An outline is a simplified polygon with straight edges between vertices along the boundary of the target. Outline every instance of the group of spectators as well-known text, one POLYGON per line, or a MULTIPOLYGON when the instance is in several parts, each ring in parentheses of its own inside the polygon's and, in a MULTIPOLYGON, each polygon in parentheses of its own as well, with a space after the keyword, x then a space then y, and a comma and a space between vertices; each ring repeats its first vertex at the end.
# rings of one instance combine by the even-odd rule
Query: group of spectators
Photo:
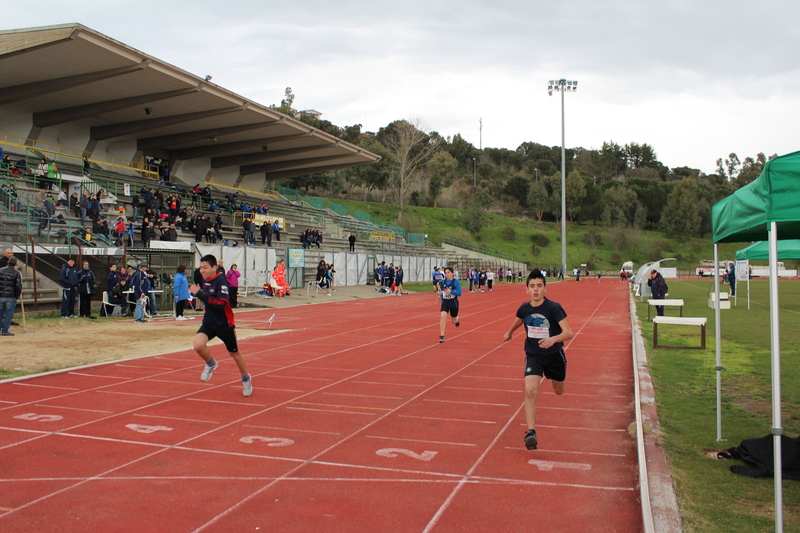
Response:
POLYGON ((335 272, 333 263, 328 264, 323 259, 318 264, 316 276, 316 282, 319 288, 326 289, 327 296, 332 296, 331 291, 335 292, 334 283, 334 278, 335 272))
POLYGON ((384 260, 374 269, 375 283, 375 290, 388 293, 394 295, 402 295, 402 285, 404 276, 404 272, 401 265, 395 266, 391 263, 387 266, 384 260))
POLYGON ((315 244, 319 249, 323 241, 323 233, 321 230, 317 229, 308 228, 301 234, 300 239, 301 244, 304 249, 310 247, 315 244))

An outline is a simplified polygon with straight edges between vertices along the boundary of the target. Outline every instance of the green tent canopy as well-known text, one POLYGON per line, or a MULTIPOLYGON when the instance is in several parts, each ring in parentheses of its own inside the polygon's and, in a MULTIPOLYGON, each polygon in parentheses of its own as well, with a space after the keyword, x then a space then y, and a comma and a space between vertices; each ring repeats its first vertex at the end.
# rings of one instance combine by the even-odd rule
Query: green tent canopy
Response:
MULTIPOLYGON (((737 260, 769 260, 768 241, 760 241, 737 251, 736 256, 737 260)), ((778 259, 800 259, 800 240, 779 240, 777 244, 778 246, 778 259)))
POLYGON ((768 161, 758 179, 712 206, 712 239, 715 243, 766 241, 769 222, 776 222, 779 239, 800 239, 800 152, 794 152, 768 161))

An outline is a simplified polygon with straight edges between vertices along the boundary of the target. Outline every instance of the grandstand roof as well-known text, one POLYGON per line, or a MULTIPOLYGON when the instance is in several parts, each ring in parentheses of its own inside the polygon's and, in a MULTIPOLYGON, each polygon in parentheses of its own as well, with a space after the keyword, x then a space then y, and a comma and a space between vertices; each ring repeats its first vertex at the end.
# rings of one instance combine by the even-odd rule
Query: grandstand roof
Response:
POLYGON ((240 176, 265 173, 268 181, 376 162, 379 156, 239 95, 212 82, 148 55, 80 24, 63 25, 0 31, 0 70, 6 74, 0 80, 0 113, 32 114, 34 128, 56 127, 88 130, 93 141, 114 141, 135 140, 141 153, 177 161, 211 157, 211 168, 238 167, 240 176))

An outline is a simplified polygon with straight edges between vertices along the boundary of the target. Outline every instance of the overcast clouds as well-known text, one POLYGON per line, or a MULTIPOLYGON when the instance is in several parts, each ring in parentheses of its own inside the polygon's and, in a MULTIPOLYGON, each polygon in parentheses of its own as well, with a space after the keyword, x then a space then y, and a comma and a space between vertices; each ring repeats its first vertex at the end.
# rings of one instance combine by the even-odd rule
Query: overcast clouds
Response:
POLYGON ((561 77, 579 80, 579 92, 566 95, 566 145, 599 148, 604 141, 650 143, 666 166, 691 166, 713 173, 716 159, 734 151, 743 159, 759 152, 784 154, 800 149, 796 133, 800 117, 800 17, 800 1, 527 1, 310 1, 127 1, 79 2, 40 0, 6 5, 3 10, 2 29, 79 22, 135 48, 198 75, 212 74, 214 83, 264 104, 278 103, 289 85, 296 95, 295 107, 319 109, 327 120, 341 126, 361 123, 372 132, 398 118, 417 118, 446 137, 459 133, 477 146, 479 141, 478 119, 483 118, 483 146, 514 149, 525 140, 560 146, 560 97, 546 95, 547 80, 561 77))

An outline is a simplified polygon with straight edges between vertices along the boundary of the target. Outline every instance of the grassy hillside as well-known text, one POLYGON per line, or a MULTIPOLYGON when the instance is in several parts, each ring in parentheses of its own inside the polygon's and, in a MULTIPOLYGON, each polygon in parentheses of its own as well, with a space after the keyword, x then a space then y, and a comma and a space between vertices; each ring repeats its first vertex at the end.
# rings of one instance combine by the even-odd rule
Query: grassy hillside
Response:
MULTIPOLYGON (((469 233, 464 226, 465 211, 456 209, 407 206, 400 226, 412 233, 427 233, 429 241, 439 244, 443 235, 506 252, 536 267, 553 267, 559 265, 561 256, 561 232, 559 223, 546 222, 487 214, 487 223, 477 235, 469 233)), ((666 238, 663 232, 639 230, 628 228, 615 228, 567 223, 567 260, 569 268, 586 262, 592 270, 618 270, 624 261, 633 260, 637 265, 662 258, 675 257, 677 261, 668 265, 681 269, 694 269, 701 259, 713 259, 713 245, 709 236, 681 241, 666 238)), ((380 219, 396 222, 397 208, 390 204, 336 199, 336 202, 367 212, 380 219)), ((733 260, 736 252, 747 244, 725 244, 720 246, 720 259, 733 260)))

